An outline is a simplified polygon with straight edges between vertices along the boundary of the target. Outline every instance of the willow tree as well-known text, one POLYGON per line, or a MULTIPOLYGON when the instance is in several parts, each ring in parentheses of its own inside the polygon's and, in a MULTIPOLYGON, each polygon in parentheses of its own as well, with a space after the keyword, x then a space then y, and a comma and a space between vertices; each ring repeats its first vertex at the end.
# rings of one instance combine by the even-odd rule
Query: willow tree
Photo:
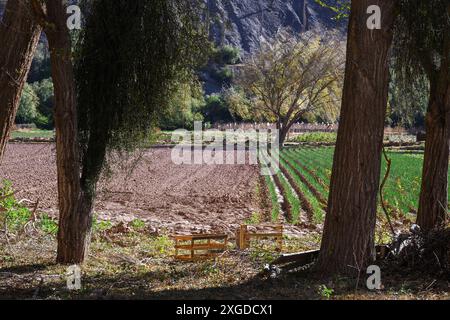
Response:
MULTIPOLYGON (((86 6, 84 10, 86 20, 77 45, 75 64, 78 115, 77 138, 69 137, 72 143, 79 142, 80 163, 72 158, 66 165, 73 177, 77 176, 78 181, 66 181, 67 186, 73 185, 74 189, 60 188, 60 203, 60 217, 58 237, 58 263, 80 263, 84 261, 89 245, 94 203, 96 196, 97 184, 103 169, 108 165, 108 155, 112 152, 133 152, 150 134, 160 111, 166 107, 170 96, 175 89, 175 84, 185 77, 190 77, 192 69, 198 62, 206 42, 206 33, 199 15, 199 3, 195 0, 138 0, 134 1, 124 0, 113 1, 107 0, 85 1, 86 6), (75 206, 67 203, 75 200, 74 190, 79 192, 75 206)), ((69 150, 75 150, 79 145, 72 145, 69 150)), ((58 88, 55 83, 55 95, 58 88)))
POLYGON ((405 85, 410 86, 425 75, 429 83, 429 102, 426 117, 426 129, 427 133, 422 178, 422 183, 417 222, 425 231, 444 225, 448 214, 448 174, 450 126, 450 2, 446 0, 430 0, 426 1, 400 0, 400 14, 396 32, 395 58, 397 73, 405 85))
POLYGON ((256 118, 261 117, 270 121, 275 121, 280 132, 280 145, 284 142, 292 126, 306 115, 311 114, 319 115, 332 121, 336 119, 339 112, 344 72, 345 51, 344 46, 336 34, 321 35, 314 32, 307 33, 297 38, 280 31, 272 41, 262 43, 260 49, 254 54, 245 59, 243 65, 237 73, 237 85, 248 93, 252 106, 250 111, 256 118))
POLYGON ((0 129, 0 161, 1 161, 15 118, 19 105, 20 99, 40 36, 42 28, 33 14, 30 0, 19 1, 15 0, 9 0, 6 5, 2 20, 0 22, 0 129))

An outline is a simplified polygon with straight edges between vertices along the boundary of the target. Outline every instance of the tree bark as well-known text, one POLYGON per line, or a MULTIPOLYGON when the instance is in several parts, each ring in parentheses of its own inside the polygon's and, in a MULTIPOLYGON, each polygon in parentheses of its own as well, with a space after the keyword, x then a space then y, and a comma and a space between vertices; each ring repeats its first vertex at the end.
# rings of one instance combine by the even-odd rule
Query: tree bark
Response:
POLYGON ((9 139, 19 105, 22 91, 25 84, 42 29, 38 22, 34 17, 29 0, 19 1, 15 0, 11 0, 7 2, 2 22, 0 24, 0 125, 0 161, 1 163, 7 143, 9 139))
POLYGON ((77 106, 74 74, 71 53, 71 44, 70 35, 66 23, 66 15, 62 0, 46 0, 46 7, 45 26, 44 30, 48 38, 51 57, 52 73, 55 96, 55 109, 54 113, 56 132, 57 166, 58 174, 59 214, 58 247, 57 262, 64 264, 82 263, 87 255, 90 239, 92 220, 93 199, 82 192, 80 181, 80 154, 78 141, 77 106))
POLYGON ((423 231, 429 231, 433 229, 445 226, 448 213, 448 178, 450 138, 450 40, 447 36, 444 40, 444 53, 440 69, 435 79, 430 79, 431 86, 429 107, 427 112, 426 121, 426 127, 427 131, 425 149, 422 177, 422 182, 417 222, 423 231))
POLYGON ((345 80, 341 116, 334 159, 327 213, 319 258, 316 266, 317 270, 327 274, 340 273, 350 274, 359 273, 375 256, 375 246, 374 239, 377 205, 377 195, 379 186, 381 166, 381 158, 388 93, 388 53, 392 43, 396 1, 388 0, 360 0, 352 2, 349 26, 345 80), (369 16, 366 12, 368 7, 375 4, 380 6, 382 13, 382 30, 369 30, 366 23, 369 16))

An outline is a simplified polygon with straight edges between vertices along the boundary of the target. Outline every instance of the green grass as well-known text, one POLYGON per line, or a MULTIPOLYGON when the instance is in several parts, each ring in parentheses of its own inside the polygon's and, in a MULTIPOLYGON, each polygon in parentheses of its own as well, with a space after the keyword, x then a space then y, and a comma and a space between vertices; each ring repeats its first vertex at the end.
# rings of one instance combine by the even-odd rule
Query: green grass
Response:
POLYGON ((265 176, 265 181, 267 185, 269 191, 269 195, 271 200, 272 207, 271 212, 271 218, 275 223, 278 219, 281 209, 280 205, 278 201, 278 195, 276 191, 275 183, 274 182, 270 176, 265 176))
POLYGON ((292 216, 292 221, 288 222, 294 223, 298 221, 298 218, 300 214, 300 202, 297 196, 287 180, 283 175, 282 172, 278 173, 278 177, 283 187, 285 200, 287 201, 290 208, 290 212, 292 216))
POLYGON ((54 131, 50 130, 30 129, 13 131, 10 137, 14 139, 19 138, 30 138, 28 139, 37 138, 45 138, 47 139, 54 138, 54 131))
POLYGON ((293 139, 292 141, 294 142, 307 143, 335 143, 337 138, 337 133, 316 132, 312 132, 310 133, 305 133, 301 134, 293 139))

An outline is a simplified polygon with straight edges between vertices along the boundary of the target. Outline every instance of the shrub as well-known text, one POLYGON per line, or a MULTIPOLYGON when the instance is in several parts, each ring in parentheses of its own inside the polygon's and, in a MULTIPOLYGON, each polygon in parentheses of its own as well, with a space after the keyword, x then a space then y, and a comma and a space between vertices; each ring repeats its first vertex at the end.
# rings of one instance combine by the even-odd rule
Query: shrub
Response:
POLYGON ((217 64, 224 65, 229 64, 231 65, 236 64, 240 62, 240 49, 232 46, 227 45, 219 48, 216 48, 213 55, 214 60, 217 64))
POLYGON ((206 121, 214 123, 220 121, 229 122, 233 121, 232 116, 226 103, 222 96, 219 94, 213 94, 206 97, 205 101, 205 105, 203 109, 203 114, 206 121))
MULTIPOLYGON (((32 212, 25 206, 17 201, 14 195, 14 190, 11 181, 7 180, 3 180, 3 185, 0 189, 0 206, 3 210, 4 218, 0 220, 3 225, 2 228, 5 228, 5 222, 6 224, 6 229, 11 233, 19 233, 22 231, 26 224, 30 222, 32 217, 32 212)), ((58 228, 57 222, 48 216, 47 214, 42 214, 35 225, 38 227, 45 233, 56 235, 58 228)))
POLYGON ((213 75, 214 78, 221 83, 226 84, 232 83, 231 82, 233 77, 233 73, 231 69, 227 67, 222 67, 222 68, 214 70, 213 75))
POLYGON ((39 104, 39 100, 31 85, 25 84, 22 94, 21 98, 20 103, 16 117, 16 123, 21 124, 32 124, 38 113, 37 110, 39 104))
POLYGON ((39 113, 35 120, 36 126, 42 129, 53 129, 54 125, 53 117, 54 105, 54 96, 53 83, 50 77, 39 82, 37 82, 32 85, 36 94, 39 99, 39 103, 37 111, 39 113))

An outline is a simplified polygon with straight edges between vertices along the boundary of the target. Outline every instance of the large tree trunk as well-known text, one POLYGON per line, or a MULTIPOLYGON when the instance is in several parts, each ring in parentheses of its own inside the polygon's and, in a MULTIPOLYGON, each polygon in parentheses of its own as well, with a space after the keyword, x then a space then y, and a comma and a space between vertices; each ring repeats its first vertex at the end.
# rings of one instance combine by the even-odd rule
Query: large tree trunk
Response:
POLYGON ((67 264, 84 262, 89 245, 92 220, 93 199, 85 195, 82 191, 80 183, 80 163, 77 120, 77 109, 74 74, 71 56, 71 44, 69 32, 66 23, 66 13, 61 0, 46 0, 47 11, 45 32, 48 38, 51 56, 52 74, 55 96, 55 113, 54 113, 56 132, 57 166, 58 171, 59 215, 58 245, 57 262, 67 264))
POLYGON ((41 33, 41 27, 33 15, 29 0, 18 1, 16 0, 9 0, 6 6, 2 22, 0 24, 0 162, 3 157, 6 145, 9 139, 19 105, 22 91, 24 86, 41 33))
POLYGON ((422 183, 417 221, 422 230, 427 231, 444 226, 448 213, 448 182, 450 123, 450 39, 446 37, 444 47, 444 55, 439 73, 436 79, 431 79, 431 84, 429 108, 427 112, 426 121, 427 132, 422 177, 422 183))
POLYGON ((393 39, 393 25, 395 18, 395 0, 359 0, 352 3, 349 27, 346 69, 342 108, 331 181, 328 208, 317 269, 325 273, 352 273, 361 271, 375 256, 374 238, 377 206, 377 194, 379 186, 381 159, 388 91, 388 53, 393 39), (378 4, 382 12, 382 30, 369 30, 366 25, 368 17, 366 11, 369 5, 378 4))

